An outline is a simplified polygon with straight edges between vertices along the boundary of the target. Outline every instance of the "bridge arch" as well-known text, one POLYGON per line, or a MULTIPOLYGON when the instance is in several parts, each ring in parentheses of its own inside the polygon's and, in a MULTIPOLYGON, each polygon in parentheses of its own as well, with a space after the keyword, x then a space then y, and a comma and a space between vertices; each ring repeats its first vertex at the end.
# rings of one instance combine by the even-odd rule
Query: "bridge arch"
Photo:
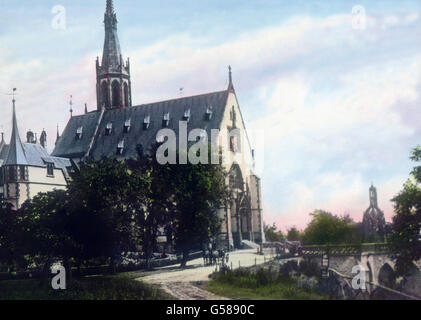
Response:
POLYGON ((395 284, 396 279, 396 275, 393 269, 390 265, 389 263, 385 263, 379 270, 378 275, 378 282, 379 284, 389 288, 393 288, 395 284))

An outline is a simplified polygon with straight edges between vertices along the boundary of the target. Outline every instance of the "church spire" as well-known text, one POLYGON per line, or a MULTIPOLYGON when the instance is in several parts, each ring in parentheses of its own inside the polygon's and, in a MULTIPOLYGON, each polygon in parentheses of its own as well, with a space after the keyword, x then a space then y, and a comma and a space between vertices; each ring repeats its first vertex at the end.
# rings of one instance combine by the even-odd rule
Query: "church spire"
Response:
POLYGON ((98 57, 96 62, 97 84, 97 109, 100 110, 103 108, 108 109, 128 107, 132 105, 131 92, 130 67, 129 59, 124 63, 120 46, 117 29, 118 20, 114 8, 114 4, 112 0, 107 0, 104 17, 105 35, 102 60, 101 66, 98 57))
MULTIPOLYGON (((15 98, 12 99, 13 105, 12 128, 12 132, 9 149, 7 157, 4 165, 28 165, 22 142, 21 141, 18 129, 17 122, 15 106, 15 98)), ((16 89, 13 90, 16 91, 16 89)))
POLYGON ((106 14, 111 15, 114 13, 113 1, 111 0, 107 0, 106 9, 106 14))
POLYGON ((118 23, 116 15, 114 11, 113 2, 112 0, 107 0, 106 11, 104 16, 105 34, 104 48, 103 52, 102 65, 103 68, 107 68, 109 72, 115 71, 119 71, 121 51, 117 31, 117 23, 118 23))

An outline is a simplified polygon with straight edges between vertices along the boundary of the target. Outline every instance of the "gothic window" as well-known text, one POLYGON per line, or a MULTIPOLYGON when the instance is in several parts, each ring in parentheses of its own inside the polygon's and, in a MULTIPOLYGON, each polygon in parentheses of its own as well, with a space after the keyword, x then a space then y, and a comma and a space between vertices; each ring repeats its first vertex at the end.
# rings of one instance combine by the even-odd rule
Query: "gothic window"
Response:
POLYGON ((102 98, 102 102, 103 106, 109 106, 109 98, 108 85, 106 81, 103 81, 101 87, 102 98))
POLYGON ((127 83, 125 81, 124 86, 124 104, 127 108, 129 105, 129 92, 127 83))
POLYGON ((120 85, 118 81, 116 80, 114 80, 112 84, 112 106, 114 107, 118 107, 121 105, 120 100, 120 85))

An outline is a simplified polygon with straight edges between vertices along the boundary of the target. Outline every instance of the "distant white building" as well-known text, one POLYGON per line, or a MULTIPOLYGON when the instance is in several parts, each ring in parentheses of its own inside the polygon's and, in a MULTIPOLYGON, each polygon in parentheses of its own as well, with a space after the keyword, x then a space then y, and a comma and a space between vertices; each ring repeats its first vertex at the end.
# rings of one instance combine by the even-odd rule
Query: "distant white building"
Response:
POLYGON ((66 189, 68 178, 68 169, 72 166, 68 159, 50 156, 45 148, 46 138, 45 130, 41 135, 41 144, 38 144, 32 133, 28 132, 26 143, 22 143, 19 133, 17 123, 15 107, 15 99, 13 99, 13 110, 12 131, 10 143, 6 144, 4 140, 4 134, 2 134, 0 145, 0 198, 13 205, 15 209, 19 209, 25 201, 32 198, 40 192, 47 192, 56 189, 66 189))

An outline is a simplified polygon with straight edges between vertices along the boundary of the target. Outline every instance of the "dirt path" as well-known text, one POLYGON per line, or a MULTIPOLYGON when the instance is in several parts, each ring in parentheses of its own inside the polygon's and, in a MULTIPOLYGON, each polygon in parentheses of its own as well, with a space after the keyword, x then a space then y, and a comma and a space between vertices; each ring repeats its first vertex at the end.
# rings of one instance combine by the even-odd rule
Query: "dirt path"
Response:
POLYGON ((156 284, 164 291, 172 296, 176 299, 181 300, 230 300, 224 297, 218 296, 207 291, 199 287, 193 283, 185 282, 172 282, 170 283, 156 284))
MULTIPOLYGON (((203 259, 197 259, 188 262, 186 269, 180 269, 179 265, 160 268, 154 271, 148 272, 142 272, 137 280, 142 281, 156 285, 165 291, 176 299, 183 300, 229 300, 226 298, 217 296, 203 289, 200 284, 209 280, 209 275, 215 271, 215 267, 203 266, 203 259)), ((230 253, 230 260, 228 264, 235 269, 241 267, 248 267, 261 264, 271 258, 271 254, 262 255, 258 255, 255 250, 243 250, 230 253)))

